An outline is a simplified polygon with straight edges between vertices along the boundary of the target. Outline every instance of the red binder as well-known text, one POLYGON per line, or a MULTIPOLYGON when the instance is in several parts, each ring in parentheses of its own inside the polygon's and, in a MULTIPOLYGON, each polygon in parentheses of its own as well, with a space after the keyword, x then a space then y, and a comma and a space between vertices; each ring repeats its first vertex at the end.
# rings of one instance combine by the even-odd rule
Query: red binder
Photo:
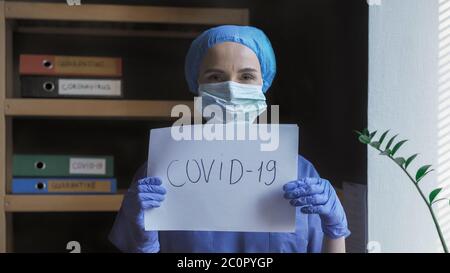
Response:
POLYGON ((45 75, 76 76, 109 77, 118 77, 122 76, 122 62, 121 58, 105 57, 66 56, 52 55, 34 55, 22 54, 20 57, 19 71, 21 75, 45 75))

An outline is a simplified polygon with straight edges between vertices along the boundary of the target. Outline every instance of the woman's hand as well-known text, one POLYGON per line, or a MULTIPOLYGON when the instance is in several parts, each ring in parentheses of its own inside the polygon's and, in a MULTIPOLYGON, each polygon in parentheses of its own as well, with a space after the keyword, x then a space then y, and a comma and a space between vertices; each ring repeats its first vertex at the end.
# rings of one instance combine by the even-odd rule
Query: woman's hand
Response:
POLYGON ((331 239, 335 239, 346 236, 350 234, 347 223, 346 215, 334 189, 328 180, 317 178, 303 178, 298 180, 290 182, 284 185, 283 189, 285 192, 285 198, 290 200, 290 205, 301 207, 301 212, 308 214, 318 214, 321 219, 323 232, 331 239))
POLYGON ((119 212, 113 227, 109 236, 110 240, 123 252, 135 252, 142 253, 159 252, 158 231, 145 231, 144 222, 144 211, 147 209, 155 208, 160 206, 166 192, 160 179, 156 177, 146 177, 138 180, 134 180, 125 195, 119 212))
POLYGON ((141 179, 134 182, 133 183, 125 195, 123 203, 123 207, 126 212, 142 230, 144 230, 144 211, 148 209, 155 208, 161 206, 161 202, 164 200, 166 192, 165 188, 162 185, 162 181, 157 177, 146 177, 141 179))

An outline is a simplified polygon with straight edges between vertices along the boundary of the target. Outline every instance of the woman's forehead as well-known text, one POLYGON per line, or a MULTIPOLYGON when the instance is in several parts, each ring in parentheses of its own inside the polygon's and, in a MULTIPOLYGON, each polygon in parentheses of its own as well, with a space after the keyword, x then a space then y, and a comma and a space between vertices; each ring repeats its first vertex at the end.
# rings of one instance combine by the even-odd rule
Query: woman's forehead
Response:
POLYGON ((211 67, 234 67, 239 69, 245 67, 251 67, 255 69, 260 70, 260 64, 258 58, 254 52, 249 48, 241 44, 233 42, 224 42, 215 45, 207 51, 204 58, 201 66, 201 70, 211 67))

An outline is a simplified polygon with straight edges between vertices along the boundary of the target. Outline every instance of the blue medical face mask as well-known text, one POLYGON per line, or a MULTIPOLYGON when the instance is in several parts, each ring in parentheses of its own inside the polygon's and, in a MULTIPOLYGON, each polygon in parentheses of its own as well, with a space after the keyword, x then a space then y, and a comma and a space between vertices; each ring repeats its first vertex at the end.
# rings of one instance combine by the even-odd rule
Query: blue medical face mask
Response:
POLYGON ((205 118, 212 118, 208 115, 205 115, 205 108, 208 106, 213 105, 221 109, 223 115, 215 115, 212 121, 221 123, 230 122, 252 122, 267 108, 266 99, 262 91, 262 85, 243 84, 232 81, 225 81, 227 82, 200 84, 198 90, 202 100, 202 113, 205 118))

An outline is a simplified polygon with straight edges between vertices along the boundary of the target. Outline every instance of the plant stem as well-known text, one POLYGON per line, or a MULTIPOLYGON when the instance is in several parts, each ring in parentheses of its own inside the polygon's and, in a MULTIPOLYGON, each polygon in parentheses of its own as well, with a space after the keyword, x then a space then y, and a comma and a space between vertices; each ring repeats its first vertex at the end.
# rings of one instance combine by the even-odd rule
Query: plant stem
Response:
POLYGON ((432 216, 434 222, 437 229, 438 234, 440 239, 445 253, 449 253, 448 250, 445 240, 445 239, 440 228, 440 226, 436 217, 434 213, 431 205, 427 205, 432 216))
MULTIPOLYGON (((416 188, 426 205, 431 214, 434 224, 436 228, 442 245, 445 253, 449 253, 448 250, 445 239, 443 235, 438 221, 434 213, 432 206, 428 201, 420 188, 418 184, 415 180, 403 166, 399 166, 409 178, 416 188)), ((394 158, 392 156, 388 155, 388 159, 389 158, 397 165, 398 165, 394 158)), ((377 148, 375 149, 379 151, 379 152, 383 152, 383 151, 377 148)))

